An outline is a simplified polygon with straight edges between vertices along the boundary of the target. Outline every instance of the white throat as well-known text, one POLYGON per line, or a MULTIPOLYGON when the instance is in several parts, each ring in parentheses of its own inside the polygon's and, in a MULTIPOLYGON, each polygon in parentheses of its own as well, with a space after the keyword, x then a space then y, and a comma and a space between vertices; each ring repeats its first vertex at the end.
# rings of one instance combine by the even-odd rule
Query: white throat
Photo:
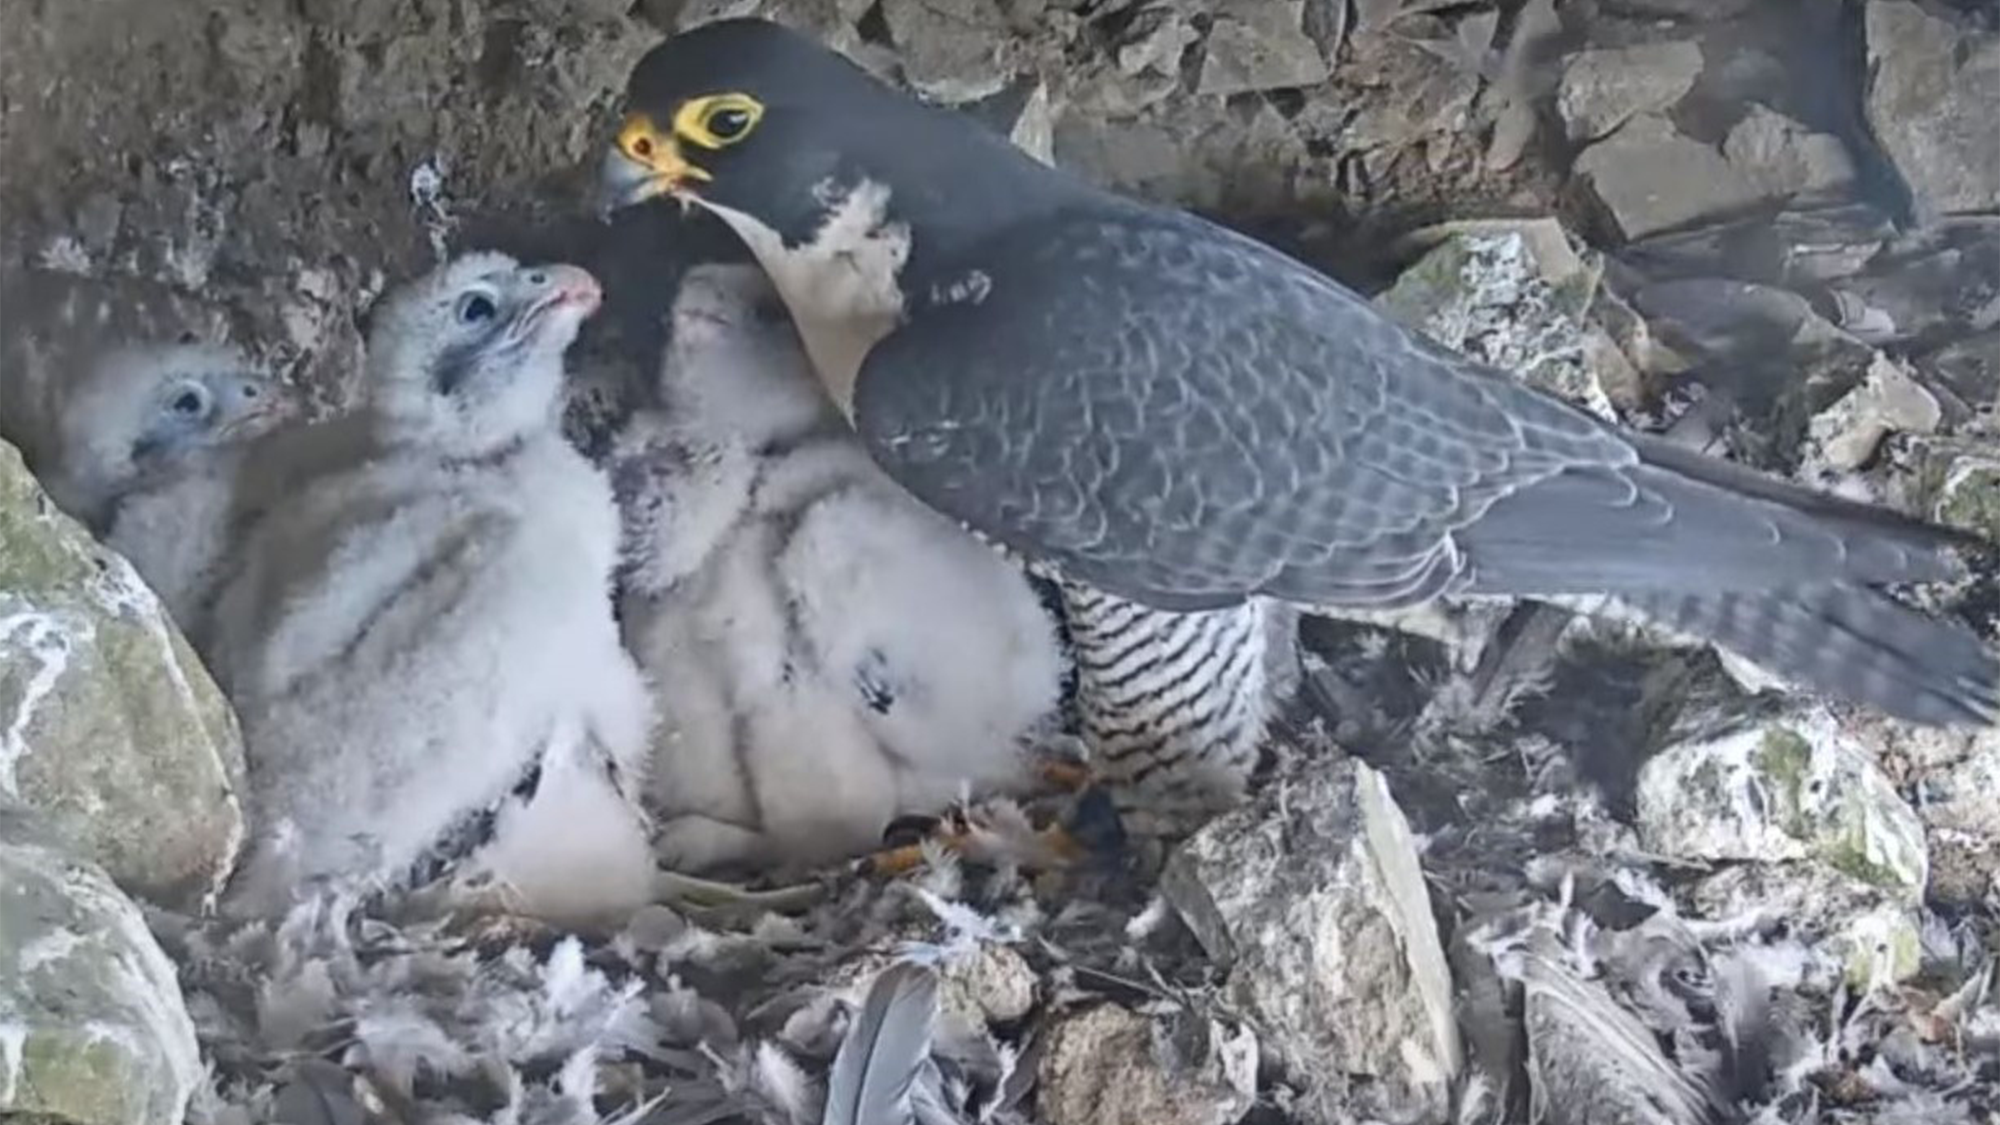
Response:
MULTIPOLYGON (((826 220, 809 242, 797 247, 786 247, 779 232, 746 213, 702 199, 699 204, 728 223, 756 257, 786 305, 819 378, 841 411, 851 418, 855 381, 868 351, 898 325, 905 306, 898 279, 910 253, 911 237, 906 225, 887 220, 888 188, 867 180, 831 201, 826 220)), ((833 190, 829 184, 816 189, 824 200, 833 190)))

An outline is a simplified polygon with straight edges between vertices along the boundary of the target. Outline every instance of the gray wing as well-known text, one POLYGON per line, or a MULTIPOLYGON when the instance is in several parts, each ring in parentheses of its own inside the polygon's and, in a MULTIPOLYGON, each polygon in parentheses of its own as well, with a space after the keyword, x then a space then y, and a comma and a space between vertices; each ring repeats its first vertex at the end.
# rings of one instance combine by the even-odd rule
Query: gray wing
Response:
POLYGON ((1183 213, 1108 204, 995 237, 938 275, 938 288, 983 296, 929 306, 873 349, 856 385, 856 423, 879 463, 922 500, 1029 558, 1052 562, 1073 578, 1163 609, 1227 605, 1255 593, 1313 605, 1405 605, 1452 590, 1540 595, 1687 588, 1763 589, 1809 581, 1909 581, 1950 574, 1936 531, 1649 443, 1410 334, 1339 285, 1262 245, 1183 213))

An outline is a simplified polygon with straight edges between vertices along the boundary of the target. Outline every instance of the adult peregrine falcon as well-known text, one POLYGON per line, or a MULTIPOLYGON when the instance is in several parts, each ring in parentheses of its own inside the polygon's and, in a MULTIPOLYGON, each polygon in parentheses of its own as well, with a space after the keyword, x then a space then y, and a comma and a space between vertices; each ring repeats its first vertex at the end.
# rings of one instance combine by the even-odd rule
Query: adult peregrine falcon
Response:
POLYGON ((1974 635, 1907 610, 1876 587, 1955 577, 1958 534, 1788 484, 1606 423, 1394 325, 1353 292, 1269 247, 1183 212, 1128 200, 1032 160, 989 132, 891 89, 833 51, 773 23, 730 19, 667 40, 639 63, 628 86, 628 115, 604 164, 605 187, 614 204, 671 196, 722 217, 774 278, 826 386, 885 470, 918 497, 998 543, 1071 579, 1161 610, 1213 610, 1264 596, 1303 606, 1395 608, 1445 595, 1610 596, 1651 619, 1733 650, 1800 684, 1923 723, 1988 722, 1996 709, 1996 659, 1974 635))

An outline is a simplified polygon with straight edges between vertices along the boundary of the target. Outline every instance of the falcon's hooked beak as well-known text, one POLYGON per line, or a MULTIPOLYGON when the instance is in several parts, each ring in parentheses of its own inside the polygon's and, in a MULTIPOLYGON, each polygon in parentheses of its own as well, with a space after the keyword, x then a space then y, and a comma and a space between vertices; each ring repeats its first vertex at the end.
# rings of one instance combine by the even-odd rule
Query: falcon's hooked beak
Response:
POLYGON ((677 137, 658 128, 648 114, 635 112, 627 117, 611 149, 606 152, 599 173, 599 211, 601 215, 663 195, 673 195, 686 200, 686 185, 711 180, 710 174, 687 160, 677 137))

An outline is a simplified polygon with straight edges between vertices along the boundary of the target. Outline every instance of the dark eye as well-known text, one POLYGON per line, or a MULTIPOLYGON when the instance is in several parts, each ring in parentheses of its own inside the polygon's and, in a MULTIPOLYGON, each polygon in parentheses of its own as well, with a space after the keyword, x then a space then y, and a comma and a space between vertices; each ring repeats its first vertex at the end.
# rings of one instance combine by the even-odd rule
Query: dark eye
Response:
POLYGON ((497 314, 497 308, 492 299, 482 294, 474 293, 461 299, 458 311, 459 318, 462 323, 471 324, 489 320, 497 314))
POLYGON ((752 122, 752 117, 748 110, 735 107, 721 107, 710 112, 705 123, 708 130, 718 140, 728 141, 738 139, 748 131, 752 122))

